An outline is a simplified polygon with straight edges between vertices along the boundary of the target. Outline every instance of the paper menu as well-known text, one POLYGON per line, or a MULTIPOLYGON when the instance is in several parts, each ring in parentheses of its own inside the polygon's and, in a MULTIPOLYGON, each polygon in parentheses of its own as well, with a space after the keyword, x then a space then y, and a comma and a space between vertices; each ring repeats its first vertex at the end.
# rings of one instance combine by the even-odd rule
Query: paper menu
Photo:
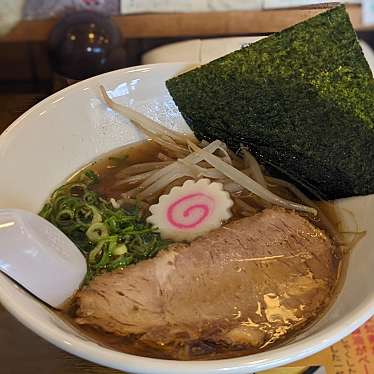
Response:
POLYGON ((374 317, 350 335, 332 346, 306 359, 291 365, 294 366, 310 366, 321 365, 325 367, 327 374, 370 374, 374 373, 374 317))
POLYGON ((158 12, 196 12, 213 11, 236 10, 252 10, 261 9, 262 7, 263 0, 185 0, 121 0, 121 13, 128 14, 135 13, 158 12))
POLYGON ((269 370, 260 374, 350 374, 370 374, 374 373, 374 317, 349 336, 338 342, 332 346, 318 353, 303 360, 293 363, 288 366, 269 370))
MULTIPOLYGON (((324 4, 333 2, 335 0, 249 0, 251 1, 245 0, 121 0, 121 13, 127 14, 136 13, 159 12, 195 12, 214 11, 237 10, 255 10, 271 8, 277 8, 294 7, 319 4, 324 4)), ((343 3, 360 3, 366 0, 342 0, 343 3)))
MULTIPOLYGON (((304 6, 313 5, 326 4, 334 2, 333 0, 263 0, 263 8, 265 9, 276 8, 288 8, 304 6)), ((340 3, 359 4, 364 0, 341 0, 340 3)))

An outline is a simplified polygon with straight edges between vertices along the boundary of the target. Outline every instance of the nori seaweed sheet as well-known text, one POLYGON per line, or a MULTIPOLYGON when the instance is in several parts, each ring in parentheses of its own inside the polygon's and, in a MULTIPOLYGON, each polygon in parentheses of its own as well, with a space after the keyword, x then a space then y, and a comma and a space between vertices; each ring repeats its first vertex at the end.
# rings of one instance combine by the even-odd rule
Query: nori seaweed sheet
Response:
POLYGON ((318 191, 325 198, 337 198, 374 193, 374 86, 372 73, 365 59, 344 6, 338 6, 332 9, 203 66, 171 79, 165 84, 184 118, 200 139, 212 140, 222 139, 234 150, 242 144, 248 146, 262 161, 287 174, 290 179, 318 191))

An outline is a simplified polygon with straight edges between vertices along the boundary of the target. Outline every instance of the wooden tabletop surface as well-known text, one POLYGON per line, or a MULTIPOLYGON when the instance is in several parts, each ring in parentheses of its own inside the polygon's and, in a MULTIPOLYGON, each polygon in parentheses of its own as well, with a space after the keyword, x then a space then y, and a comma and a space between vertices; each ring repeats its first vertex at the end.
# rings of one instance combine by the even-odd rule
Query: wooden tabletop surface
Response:
POLYGON ((22 325, 3 308, 0 303, 0 374, 76 374, 80 373, 101 374, 108 374, 121 373, 118 371, 102 367, 71 355, 61 350, 39 337, 22 325))

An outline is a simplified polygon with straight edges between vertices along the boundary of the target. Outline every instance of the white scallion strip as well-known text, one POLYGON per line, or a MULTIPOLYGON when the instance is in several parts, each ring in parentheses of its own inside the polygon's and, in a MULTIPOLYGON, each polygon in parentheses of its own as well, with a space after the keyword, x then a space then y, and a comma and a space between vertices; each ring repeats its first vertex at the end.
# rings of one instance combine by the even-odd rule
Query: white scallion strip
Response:
POLYGON ((164 162, 167 161, 172 161, 172 158, 168 156, 161 152, 159 154, 158 152, 157 158, 164 162))
MULTIPOLYGON (((140 191, 145 189, 157 181, 163 176, 168 174, 173 171, 177 167, 178 163, 176 161, 160 170, 150 177, 145 180, 138 188, 140 191)), ((195 152, 191 154, 184 158, 184 161, 196 164, 202 161, 204 159, 200 155, 195 152)), ((208 152, 215 152, 217 148, 221 145, 221 141, 215 140, 206 147, 204 149, 208 152)))
MULTIPOLYGON (((132 198, 136 196, 140 198, 140 196, 150 196, 150 192, 155 193, 152 191, 159 191, 166 187, 163 185, 163 181, 172 179, 175 180, 175 176, 178 171, 178 178, 180 178, 180 172, 178 168, 179 163, 175 160, 173 163, 157 171, 138 186, 124 193, 123 196, 127 198, 132 198), (154 183, 157 185, 153 188, 154 183), (174 172, 174 179, 172 177, 174 172)), ((183 161, 192 164, 196 164, 204 160, 199 154, 195 152, 182 159, 183 161)), ((218 140, 215 140, 204 148, 208 152, 214 153, 222 144, 222 142, 218 140)))
POLYGON ((166 135, 170 137, 176 141, 182 144, 187 144, 187 141, 198 143, 198 141, 193 133, 189 134, 185 134, 174 131, 165 127, 140 113, 139 113, 132 109, 123 105, 117 103, 110 98, 107 94, 105 89, 101 84, 100 88, 103 98, 107 105, 112 109, 122 114, 134 122, 143 129, 147 130, 154 134, 162 134, 166 135))
POLYGON ((184 165, 189 168, 196 174, 196 178, 206 177, 212 179, 216 179, 225 178, 225 176, 220 172, 214 168, 205 168, 195 164, 191 163, 185 161, 185 159, 179 159, 178 162, 184 165))
POLYGON ((140 199, 145 199, 152 196, 165 188, 177 179, 185 177, 196 178, 195 174, 184 165, 179 164, 173 172, 167 174, 162 177, 150 186, 136 196, 140 199))
POLYGON ((246 175, 232 166, 226 163, 218 157, 210 153, 205 151, 205 149, 201 149, 194 144, 190 144, 191 148, 193 149, 215 168, 234 181, 241 185, 246 189, 266 201, 275 205, 281 206, 285 208, 301 211, 317 215, 317 209, 310 207, 287 200, 280 197, 268 190, 246 175))
POLYGON ((318 214, 320 221, 334 239, 338 241, 340 236, 340 235, 333 225, 323 212, 319 209, 317 205, 298 189, 297 187, 290 183, 281 179, 276 178, 272 177, 265 177, 269 182, 274 184, 277 186, 281 186, 286 188, 290 191, 304 203, 318 210, 318 214))
POLYGON ((156 172, 155 170, 151 170, 146 172, 134 175, 128 176, 125 178, 119 180, 115 183, 113 185, 114 188, 121 186, 121 185, 138 183, 142 182, 144 180, 155 173, 156 172))
POLYGON ((173 152, 175 157, 184 157, 191 152, 189 150, 186 146, 180 145, 178 145, 173 139, 166 135, 162 134, 153 133, 144 128, 142 128, 143 133, 148 136, 148 140, 150 140, 160 145, 164 148, 168 150, 173 152))
POLYGON ((152 196, 164 189, 173 182, 178 179, 185 177, 189 177, 194 179, 198 179, 203 177, 207 177, 213 179, 222 178, 222 174, 218 171, 214 169, 205 169, 200 167, 193 164, 184 164, 181 160, 177 160, 180 164, 171 172, 165 175, 143 191, 138 194, 138 198, 147 198, 152 196))
POLYGON ((237 183, 230 181, 226 183, 223 183, 224 190, 230 193, 237 193, 243 191, 243 187, 237 183))
POLYGON ((184 157, 188 154, 190 153, 188 149, 181 146, 175 143, 172 143, 157 136, 157 135, 155 136, 150 136, 149 139, 156 143, 160 145, 164 148, 169 150, 175 153, 176 157, 184 157))
POLYGON ((228 154, 226 145, 223 142, 220 147, 216 150, 219 151, 221 151, 223 154, 222 160, 229 164, 232 164, 232 161, 230 155, 228 154))
POLYGON ((247 149, 243 148, 242 147, 242 151, 245 165, 246 168, 250 168, 252 172, 251 174, 254 180, 261 185, 266 188, 267 186, 266 181, 262 172, 259 164, 255 158, 247 149))
POLYGON ((117 179, 121 179, 129 176, 156 170, 171 164, 174 161, 161 161, 159 162, 147 162, 139 164, 135 164, 125 168, 117 173, 115 176, 117 179))

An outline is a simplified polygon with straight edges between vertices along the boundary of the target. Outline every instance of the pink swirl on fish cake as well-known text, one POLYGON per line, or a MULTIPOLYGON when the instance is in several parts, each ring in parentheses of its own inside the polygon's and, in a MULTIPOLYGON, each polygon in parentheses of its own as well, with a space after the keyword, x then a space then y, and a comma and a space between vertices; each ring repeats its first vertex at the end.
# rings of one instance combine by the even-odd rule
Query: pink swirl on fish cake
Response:
POLYGON ((171 225, 179 229, 190 229, 195 228, 203 222, 210 214, 214 208, 215 202, 213 198, 203 193, 194 193, 182 197, 170 205, 166 213, 166 218, 171 225))

